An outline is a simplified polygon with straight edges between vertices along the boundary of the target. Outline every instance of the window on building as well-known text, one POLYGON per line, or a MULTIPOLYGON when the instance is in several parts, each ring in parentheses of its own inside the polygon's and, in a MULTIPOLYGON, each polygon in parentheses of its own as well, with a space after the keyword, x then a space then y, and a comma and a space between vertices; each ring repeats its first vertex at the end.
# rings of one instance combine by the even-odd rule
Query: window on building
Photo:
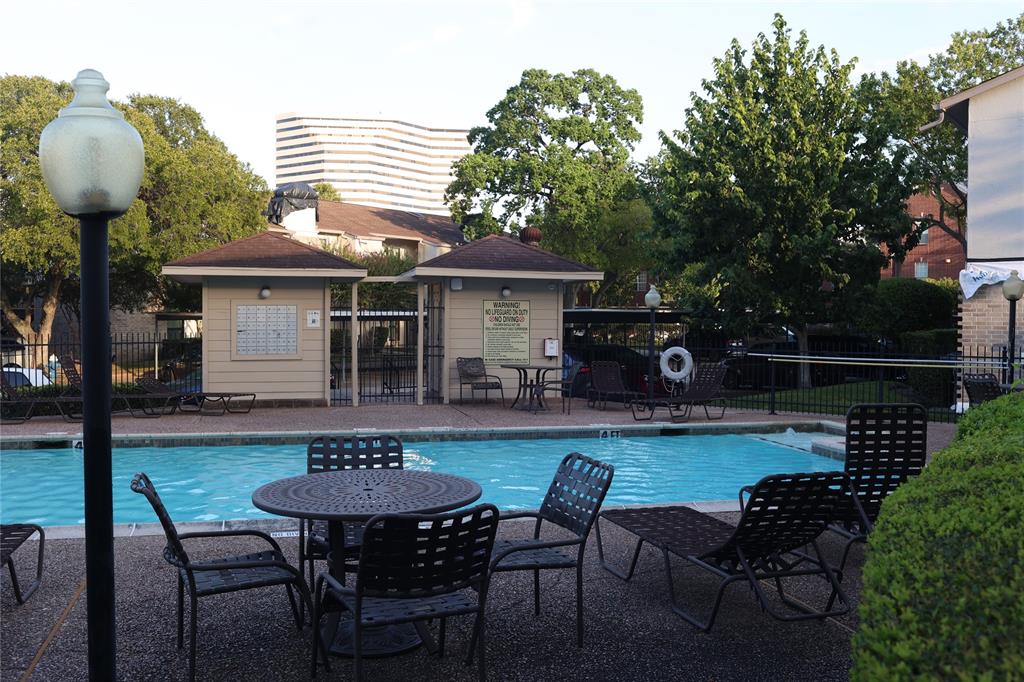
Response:
POLYGON ((648 289, 647 276, 647 272, 642 272, 637 274, 636 279, 636 291, 641 292, 646 292, 648 289))
POLYGON ((915 262, 915 278, 928 278, 928 263, 923 261, 915 262))
POLYGON ((919 244, 925 245, 929 243, 929 229, 924 229, 926 230, 921 231, 920 237, 919 244))

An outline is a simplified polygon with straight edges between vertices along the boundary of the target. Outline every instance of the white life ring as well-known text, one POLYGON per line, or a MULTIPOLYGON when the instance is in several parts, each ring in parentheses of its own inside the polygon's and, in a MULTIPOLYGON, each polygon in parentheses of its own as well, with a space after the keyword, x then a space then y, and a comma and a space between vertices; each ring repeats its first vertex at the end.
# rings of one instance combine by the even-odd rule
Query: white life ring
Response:
POLYGON ((693 368, 693 360, 691 354, 685 349, 678 346, 674 346, 661 353, 660 366, 662 374, 666 379, 676 382, 682 381, 689 376, 693 368), (673 361, 681 362, 683 366, 678 370, 673 370, 669 363, 673 361))

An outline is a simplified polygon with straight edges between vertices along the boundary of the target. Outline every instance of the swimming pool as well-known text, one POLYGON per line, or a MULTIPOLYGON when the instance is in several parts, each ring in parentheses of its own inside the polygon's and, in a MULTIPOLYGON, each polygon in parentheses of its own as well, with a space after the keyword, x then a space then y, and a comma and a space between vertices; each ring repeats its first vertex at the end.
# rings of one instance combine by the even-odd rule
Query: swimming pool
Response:
MULTIPOLYGON (((574 450, 614 464, 615 476, 605 504, 642 504, 734 499, 739 488, 772 473, 836 470, 842 463, 809 452, 811 440, 828 434, 791 433, 781 434, 688 435, 675 437, 653 437, 417 442, 405 443, 406 467, 455 474, 473 479, 483 487, 482 499, 504 509, 537 507, 562 456, 574 450)), ((112 461, 115 523, 156 522, 155 516, 143 497, 130 492, 129 484, 134 472, 148 472, 173 518, 178 522, 247 519, 271 516, 251 505, 251 492, 261 485, 276 479, 305 473, 305 445, 114 448, 112 461)), ((4 522, 31 522, 46 526, 83 524, 82 450, 16 450, 0 452, 0 520, 4 522)))

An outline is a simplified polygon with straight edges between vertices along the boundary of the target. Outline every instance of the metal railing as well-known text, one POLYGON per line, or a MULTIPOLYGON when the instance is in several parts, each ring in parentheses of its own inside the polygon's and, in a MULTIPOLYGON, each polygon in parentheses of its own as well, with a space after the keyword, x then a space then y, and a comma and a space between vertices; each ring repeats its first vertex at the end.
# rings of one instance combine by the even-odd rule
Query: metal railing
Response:
MULTIPOLYGON (((114 393, 126 393, 136 391, 135 379, 142 377, 157 378, 180 392, 194 392, 202 389, 202 343, 200 337, 183 338, 151 333, 114 334, 111 338, 111 378, 114 393)), ((79 338, 70 335, 46 338, 30 343, 5 340, 0 355, 6 380, 19 388, 31 387, 36 391, 55 394, 67 392, 71 387, 62 363, 70 362, 81 363, 81 344, 79 338)), ((84 373, 88 369, 79 367, 84 373)))

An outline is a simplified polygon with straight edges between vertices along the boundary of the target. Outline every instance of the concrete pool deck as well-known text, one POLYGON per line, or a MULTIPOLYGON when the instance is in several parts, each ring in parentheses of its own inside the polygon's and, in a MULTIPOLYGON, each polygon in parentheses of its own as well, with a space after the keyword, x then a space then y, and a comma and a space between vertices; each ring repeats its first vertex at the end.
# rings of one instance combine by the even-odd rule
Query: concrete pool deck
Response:
MULTIPOLYGON (((645 548, 634 579, 626 584, 600 567, 592 537, 584 560, 585 646, 581 651, 574 646, 573 571, 542 572, 542 616, 533 617, 531 576, 501 573, 493 580, 488 607, 487 669, 490 680, 776 680, 787 679, 848 680, 852 634, 857 622, 855 611, 834 620, 781 623, 764 614, 743 585, 727 591, 718 621, 710 634, 701 633, 674 615, 669 605, 662 559, 656 551, 645 548)), ((84 588, 84 541, 48 540, 42 586, 23 607, 15 605, 8 578, 0 579, 0 680, 64 681, 84 679, 86 666, 86 602, 84 588)), ((310 629, 296 630, 283 589, 260 589, 199 600, 198 680, 309 680, 310 629)), ((162 559, 163 537, 116 537, 117 633, 119 677, 124 680, 187 680, 187 649, 175 649, 175 571, 162 559)), ((395 657, 366 661, 367 680, 445 679, 453 682, 476 679, 475 669, 462 665, 472 619, 449 619, 447 656, 439 659, 420 649, 395 657)), ((713 576, 672 562, 677 597, 703 614, 709 609, 718 585, 713 576)), ((190 540, 189 552, 198 559, 252 551, 253 539, 228 541, 190 540)), ((627 535, 610 524, 602 525, 608 560, 623 565, 632 546, 627 535)), ((802 580, 791 586, 793 595, 806 602, 820 605, 829 593, 820 580, 802 580)), ((853 550, 843 583, 856 607, 859 592, 863 548, 853 550)), ((321 670, 318 679, 352 680, 351 661, 335 659, 330 675, 321 670)), ((530 523, 506 522, 499 533, 503 537, 524 537, 533 529, 530 523)), ((35 547, 30 541, 16 555, 18 569, 29 576, 35 547)), ((842 545, 838 537, 826 533, 822 542, 827 557, 838 562, 842 545)), ((282 548, 294 563, 296 540, 281 537, 282 548)), ((721 518, 735 523, 736 514, 719 514, 721 518)))
MULTIPOLYGON (((764 412, 728 410, 723 420, 706 421, 702 411, 687 423, 671 425, 666 412, 659 410, 652 422, 635 422, 629 409, 611 405, 605 411, 587 408, 584 400, 576 399, 570 416, 556 410, 534 413, 508 409, 496 404, 437 405, 369 404, 358 407, 302 408, 255 408, 248 414, 205 415, 180 413, 153 419, 139 419, 124 415, 114 415, 111 425, 117 445, 183 444, 190 440, 223 438, 252 442, 259 439, 300 442, 311 434, 354 431, 363 432, 398 432, 412 438, 442 439, 456 437, 463 431, 501 432, 503 437, 543 437, 559 433, 576 436, 597 435, 603 430, 634 434, 658 432, 669 427, 673 432, 707 433, 716 431, 796 428, 800 430, 825 430, 842 434, 843 416, 791 414, 772 415, 764 412)), ((67 447, 66 443, 81 438, 81 424, 66 422, 59 417, 35 417, 26 423, 0 426, 0 449, 39 446, 38 443, 51 442, 50 447, 67 447)), ((929 451, 933 452, 946 446, 955 432, 955 424, 931 423, 929 427, 929 451)))

